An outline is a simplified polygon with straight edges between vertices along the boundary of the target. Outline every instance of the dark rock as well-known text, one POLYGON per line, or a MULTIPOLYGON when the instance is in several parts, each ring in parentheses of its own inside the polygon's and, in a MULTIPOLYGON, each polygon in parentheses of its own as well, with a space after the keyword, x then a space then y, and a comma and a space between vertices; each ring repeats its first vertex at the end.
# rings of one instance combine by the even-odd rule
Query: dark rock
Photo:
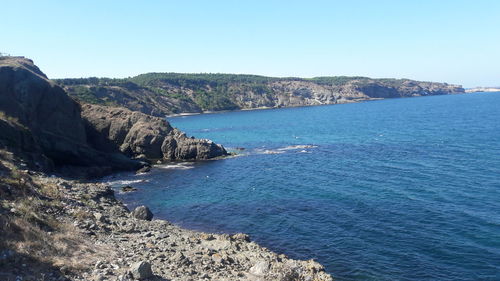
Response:
POLYGON ((146 220, 151 221, 153 217, 153 215, 149 208, 143 205, 136 208, 134 210, 131 214, 134 218, 142 220, 146 220))
POLYGON ((153 276, 150 263, 148 262, 141 261, 132 265, 130 269, 130 273, 132 274, 133 278, 140 280, 144 280, 149 278, 153 276))
POLYGON ((136 171, 136 174, 147 173, 151 171, 151 166, 145 166, 140 169, 136 171))
POLYGON ((201 160, 214 158, 227 155, 226 150, 220 145, 216 144, 209 140, 190 138, 180 131, 171 127, 169 123, 163 118, 155 117, 121 108, 106 107, 97 105, 86 104, 82 106, 82 116, 86 119, 89 136, 88 141, 95 147, 105 151, 111 151, 124 153, 130 157, 145 157, 152 161, 161 159, 166 160, 201 160))
POLYGON ((27 164, 27 168, 47 172, 57 171, 78 178, 98 177, 120 170, 138 170, 147 171, 144 160, 193 160, 208 159, 228 155, 223 147, 208 140, 200 140, 186 137, 183 133, 174 128, 164 119, 125 109, 86 105, 82 107, 65 93, 63 89, 51 81, 28 59, 21 57, 3 57, 0 61, 0 133, 0 148, 13 152, 27 164))
POLYGON ((122 189, 121 190, 124 192, 129 192, 136 191, 137 189, 137 188, 130 186, 124 186, 120 188, 122 189))
POLYGON ((0 146, 13 151, 25 161, 31 169, 50 171, 57 167, 71 166, 84 167, 99 167, 94 173, 108 169, 107 171, 140 168, 138 163, 122 156, 99 151, 88 145, 85 125, 81 117, 79 104, 69 97, 64 90, 51 81, 28 59, 16 57, 0 59, 0 121, 0 146))

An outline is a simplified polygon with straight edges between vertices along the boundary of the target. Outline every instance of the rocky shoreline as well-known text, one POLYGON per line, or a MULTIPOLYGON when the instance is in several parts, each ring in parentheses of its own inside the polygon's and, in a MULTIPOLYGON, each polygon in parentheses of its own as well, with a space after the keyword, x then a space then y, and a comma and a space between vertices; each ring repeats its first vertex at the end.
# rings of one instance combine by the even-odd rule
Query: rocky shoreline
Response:
POLYGON ((197 232, 180 228, 163 220, 152 220, 153 215, 145 206, 130 212, 125 205, 115 198, 113 190, 105 184, 87 183, 74 180, 100 177, 118 171, 133 170, 146 171, 156 162, 207 160, 229 156, 224 147, 209 140, 191 137, 171 126, 165 119, 122 108, 78 103, 35 66, 31 60, 21 57, 0 57, 0 229, 0 280, 13 281, 42 280, 92 280, 96 281, 163 280, 333 280, 318 262, 293 260, 270 251, 253 243, 246 234, 222 235, 197 232))
POLYGON ((21 57, 0 57, 0 132, 0 148, 5 148, 24 159, 30 169, 39 171, 60 173, 79 178, 99 177, 118 171, 139 169, 159 161, 186 160, 206 160, 228 155, 224 147, 207 140, 190 137, 172 126, 163 118, 152 116, 122 108, 77 103, 64 90, 49 79, 31 60, 21 57))
MULTIPOLYGON (((325 272, 323 266, 313 260, 303 261, 289 259, 285 255, 274 253, 250 240, 247 234, 210 234, 183 229, 164 220, 151 219, 152 215, 146 207, 139 207, 131 213, 124 204, 115 198, 113 190, 107 185, 100 183, 82 183, 36 173, 25 171, 19 176, 35 190, 43 190, 50 186, 51 194, 58 194, 51 199, 44 193, 43 207, 44 213, 38 216, 51 217, 60 224, 57 230, 49 231, 48 240, 61 235, 68 230, 73 238, 79 241, 78 250, 70 252, 63 258, 66 262, 53 262, 53 266, 41 270, 36 264, 38 257, 22 258, 25 253, 2 250, 3 255, 0 259, 0 279, 7 280, 187 280, 332 280, 331 276, 325 272), (66 261, 77 261, 76 264, 66 261)), ((1 216, 23 216, 19 203, 2 201, 1 216)), ((45 243, 61 243, 55 241, 45 243)))

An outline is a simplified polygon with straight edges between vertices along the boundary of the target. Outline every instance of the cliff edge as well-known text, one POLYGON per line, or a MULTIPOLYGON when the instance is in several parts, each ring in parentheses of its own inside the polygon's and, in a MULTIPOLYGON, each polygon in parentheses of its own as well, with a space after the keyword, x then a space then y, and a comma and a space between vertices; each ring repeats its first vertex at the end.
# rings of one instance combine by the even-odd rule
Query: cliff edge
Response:
POLYGON ((143 114, 121 110, 118 117, 117 110, 87 106, 83 116, 80 104, 67 95, 62 88, 47 78, 32 61, 23 57, 0 57, 0 141, 0 147, 12 151, 22 158, 28 168, 47 172, 58 170, 69 174, 85 172, 88 176, 98 176, 115 171, 137 169, 145 165, 147 161, 158 160, 198 160, 219 157, 227 154, 223 147, 206 140, 189 139, 179 131, 171 127, 166 121, 143 114), (105 139, 109 139, 108 144, 117 144, 119 148, 103 144, 105 139), (105 130, 106 124, 110 125, 115 131, 105 130))

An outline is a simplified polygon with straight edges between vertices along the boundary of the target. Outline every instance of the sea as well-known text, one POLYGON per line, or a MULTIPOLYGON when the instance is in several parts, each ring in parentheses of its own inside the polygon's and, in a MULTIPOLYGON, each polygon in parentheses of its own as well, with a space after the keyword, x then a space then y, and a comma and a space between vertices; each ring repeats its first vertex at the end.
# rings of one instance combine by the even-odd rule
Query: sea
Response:
POLYGON ((156 218, 162 218, 189 229, 218 233, 245 233, 262 246, 296 259, 315 259, 337 280, 500 280, 500 93, 464 94, 379 100, 359 103, 249 111, 239 111, 168 118, 172 125, 197 138, 207 138, 223 145, 237 155, 221 160, 198 162, 180 162, 158 165, 148 174, 120 173, 103 180, 116 188, 118 197, 131 208, 144 204, 150 207, 156 218), (137 188, 135 192, 121 193, 119 187, 129 184, 137 188))

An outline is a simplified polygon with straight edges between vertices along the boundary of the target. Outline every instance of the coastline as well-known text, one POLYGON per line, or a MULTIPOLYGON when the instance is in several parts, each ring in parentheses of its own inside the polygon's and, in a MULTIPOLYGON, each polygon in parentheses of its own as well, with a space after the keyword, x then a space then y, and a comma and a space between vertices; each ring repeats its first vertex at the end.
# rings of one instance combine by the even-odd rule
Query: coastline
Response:
POLYGON ((496 92, 500 92, 500 88, 498 87, 477 87, 479 88, 475 88, 465 89, 466 94, 467 93, 480 93, 484 92, 485 93, 496 92))
MULTIPOLYGON (((160 219, 147 220, 136 218, 121 201, 117 200, 111 187, 102 183, 84 183, 25 171, 21 176, 43 188, 50 186, 52 194, 57 194, 57 211, 47 204, 46 215, 59 222, 72 238, 80 241, 77 246, 80 250, 71 251, 63 260, 58 256, 59 264, 59 271, 38 272, 24 260, 22 265, 14 259, 2 260, 5 267, 12 275, 1 274, 7 280, 15 280, 20 277, 24 280, 36 280, 42 276, 53 276, 52 280, 136 280, 134 265, 147 264, 151 267, 153 275, 145 279, 149 280, 316 280, 321 281, 332 280, 331 276, 325 272, 323 266, 312 260, 304 261, 289 259, 285 255, 275 253, 251 241, 247 234, 214 234, 194 231, 182 228, 160 219)), ((47 234, 48 238, 64 236, 64 232, 52 231, 47 234)), ((13 206, 11 212, 14 217, 19 210, 13 206)))
MULTIPOLYGON (((325 106, 330 105, 345 104, 358 103, 371 101, 382 100, 386 98, 365 98, 367 99, 345 100, 340 102, 330 103, 315 104, 301 105, 283 106, 269 107, 264 106, 262 107, 248 108, 244 108, 232 110, 207 111, 200 112, 184 113, 166 115, 165 118, 170 118, 199 115, 224 113, 229 112, 251 111, 264 110, 282 109, 289 108, 296 108, 316 106, 325 106)), ((403 98, 405 97, 400 97, 403 98)))
MULTIPOLYGON (((207 111, 199 112, 191 112, 167 115, 166 114, 165 118, 175 118, 189 116, 211 114, 216 114, 230 112, 250 111, 265 110, 281 109, 290 108, 296 108, 316 106, 338 105, 345 104, 359 103, 366 102, 375 101, 389 99, 398 99, 411 98, 426 97, 424 96, 411 96, 409 97, 402 97, 380 98, 367 98, 348 100, 343 100, 339 102, 331 103, 314 104, 285 106, 269 107, 264 106, 262 107, 248 108, 244 108, 232 110, 207 111)), ((477 92, 469 92, 458 92, 450 93, 450 95, 455 95, 475 93, 477 92)), ((498 92, 496 91, 490 91, 493 92, 498 92)))

